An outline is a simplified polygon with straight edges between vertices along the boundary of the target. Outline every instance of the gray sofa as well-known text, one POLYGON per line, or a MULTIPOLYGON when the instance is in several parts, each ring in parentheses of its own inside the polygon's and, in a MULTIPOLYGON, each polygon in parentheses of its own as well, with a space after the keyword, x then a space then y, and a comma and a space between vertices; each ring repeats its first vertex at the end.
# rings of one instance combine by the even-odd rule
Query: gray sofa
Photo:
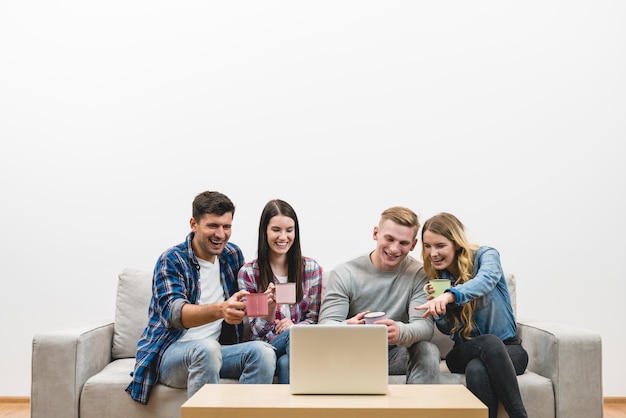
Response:
MULTIPOLYGON (((151 273, 127 268, 119 274, 115 316, 115 321, 93 322, 74 325, 35 335, 33 339, 32 354, 31 418, 133 418, 180 417, 180 406, 186 401, 186 391, 157 384, 146 407, 134 401, 124 390, 130 381, 130 373, 134 365, 135 345, 147 321, 147 309, 151 292, 151 273)), ((601 418, 603 414, 603 403, 601 369, 601 338, 596 333, 543 321, 518 320, 519 334, 530 356, 528 370, 518 378, 523 398, 531 418, 601 418)), ((450 373, 442 360, 442 383, 464 383, 464 375, 450 373)), ((444 357, 451 347, 449 338, 437 332, 434 338, 444 357)), ((515 277, 509 274, 508 281, 512 298, 515 304, 515 277)), ((405 376, 389 376, 390 384, 405 384, 405 376)), ((509 417, 502 407, 497 417, 509 417)), ((237 383, 237 380, 223 380, 222 383, 237 383)))

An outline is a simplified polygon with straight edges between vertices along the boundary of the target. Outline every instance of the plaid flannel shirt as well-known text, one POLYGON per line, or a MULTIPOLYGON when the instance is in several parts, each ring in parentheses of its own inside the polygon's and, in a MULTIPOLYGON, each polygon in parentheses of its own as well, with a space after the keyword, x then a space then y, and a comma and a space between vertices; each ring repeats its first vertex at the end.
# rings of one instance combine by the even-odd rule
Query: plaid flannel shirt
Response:
MULTIPOLYGON (((151 390, 158 380, 158 371, 162 355, 169 346, 183 335, 186 330, 174 328, 171 323, 172 307, 174 301, 181 299, 194 304, 198 303, 200 295, 199 282, 199 271, 200 267, 193 251, 191 243, 194 233, 190 231, 185 242, 169 249, 162 254, 156 264, 153 275, 152 296, 149 307, 149 322, 138 342, 135 367, 132 374, 133 378, 126 390, 134 400, 144 404, 148 403, 151 390)), ((237 245, 228 242, 225 248, 219 256, 221 280, 226 300, 238 291, 237 280, 238 271, 244 263, 243 253, 237 245)), ((235 326, 236 341, 240 343, 243 330, 242 324, 235 326)))

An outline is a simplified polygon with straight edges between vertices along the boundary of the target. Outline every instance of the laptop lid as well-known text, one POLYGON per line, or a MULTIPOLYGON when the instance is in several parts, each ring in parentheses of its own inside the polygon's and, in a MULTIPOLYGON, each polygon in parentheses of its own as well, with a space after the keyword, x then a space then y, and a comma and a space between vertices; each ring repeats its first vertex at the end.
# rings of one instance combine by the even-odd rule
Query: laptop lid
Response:
POLYGON ((295 325, 290 328, 290 393, 296 394, 388 394, 388 356, 387 327, 381 324, 373 325, 352 325, 340 324, 334 325, 295 325))

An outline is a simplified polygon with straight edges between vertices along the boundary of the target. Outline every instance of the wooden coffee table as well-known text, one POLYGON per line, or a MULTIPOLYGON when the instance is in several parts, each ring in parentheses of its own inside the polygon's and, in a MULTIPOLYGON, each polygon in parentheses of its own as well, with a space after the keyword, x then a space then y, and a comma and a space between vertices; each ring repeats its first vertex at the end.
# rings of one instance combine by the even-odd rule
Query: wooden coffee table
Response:
POLYGON ((184 403, 181 408, 181 418, 198 418, 202 417, 221 418, 243 417, 248 418, 310 418, 329 417, 376 418, 389 416, 395 418, 488 418, 488 409, 463 385, 389 385, 389 393, 385 395, 290 395, 288 385, 272 384, 265 385, 245 384, 216 384, 206 385, 184 403))

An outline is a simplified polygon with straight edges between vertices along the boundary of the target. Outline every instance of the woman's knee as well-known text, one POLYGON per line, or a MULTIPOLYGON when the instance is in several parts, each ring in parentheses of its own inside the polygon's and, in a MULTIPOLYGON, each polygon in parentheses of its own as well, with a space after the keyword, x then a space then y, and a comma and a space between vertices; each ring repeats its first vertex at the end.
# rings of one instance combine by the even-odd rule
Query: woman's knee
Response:
POLYGON ((490 334, 487 334, 476 337, 477 342, 480 346, 482 351, 487 355, 494 355, 499 354, 501 355, 507 353, 506 347, 502 340, 498 337, 494 335, 490 334))
POLYGON ((480 341, 482 345, 499 345, 504 346, 504 344, 500 338, 492 334, 486 334, 475 337, 476 341, 480 341))

